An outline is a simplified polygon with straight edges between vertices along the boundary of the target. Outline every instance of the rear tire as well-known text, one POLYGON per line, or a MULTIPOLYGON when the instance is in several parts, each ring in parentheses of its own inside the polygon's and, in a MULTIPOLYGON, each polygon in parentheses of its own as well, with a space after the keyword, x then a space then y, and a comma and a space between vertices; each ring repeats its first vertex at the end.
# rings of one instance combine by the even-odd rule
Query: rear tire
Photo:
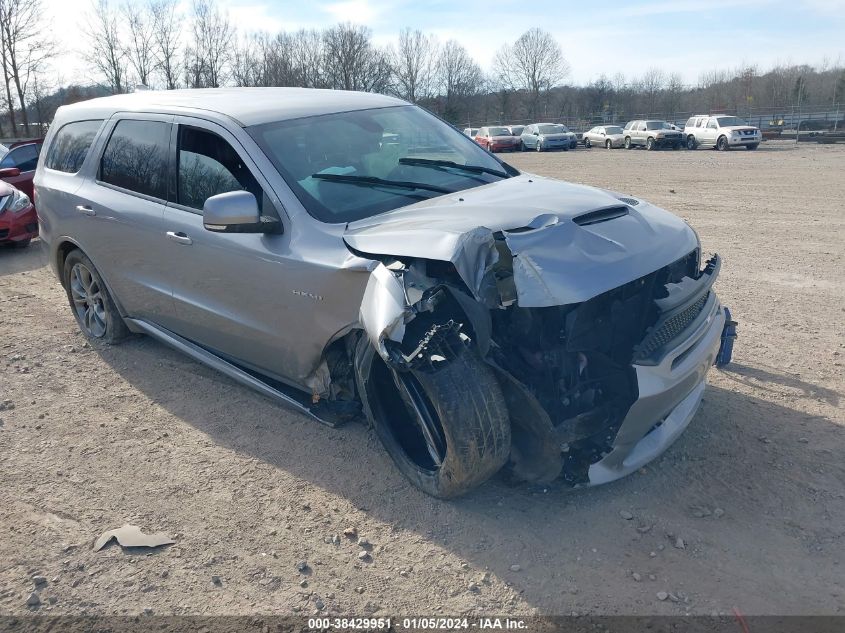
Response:
POLYGON ((72 311, 83 334, 89 339, 101 341, 105 343, 114 344, 127 337, 130 332, 115 305, 102 278, 89 258, 81 250, 73 250, 66 257, 63 269, 63 281, 72 311))
POLYGON ((365 413, 389 455, 402 473, 419 489, 437 498, 452 498, 464 494, 484 482, 503 467, 510 455, 511 427, 507 408, 499 385, 492 371, 472 349, 464 348, 453 358, 438 364, 436 369, 398 371, 388 366, 376 352, 366 337, 361 337, 356 354, 356 380, 365 413), (426 438, 424 429, 428 429, 433 442, 426 438))

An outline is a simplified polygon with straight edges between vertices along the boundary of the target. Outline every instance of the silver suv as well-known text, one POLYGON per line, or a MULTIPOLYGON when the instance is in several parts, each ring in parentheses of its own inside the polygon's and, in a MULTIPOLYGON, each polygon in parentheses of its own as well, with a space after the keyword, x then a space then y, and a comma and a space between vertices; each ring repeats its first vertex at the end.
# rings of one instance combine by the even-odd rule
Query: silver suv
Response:
POLYGON ((734 147, 744 147, 749 150, 756 150, 762 140, 762 134, 759 128, 748 125, 741 119, 735 116, 723 115, 697 115, 690 118, 685 124, 684 133, 688 149, 695 149, 699 147, 715 148, 723 152, 734 147))
POLYGON ((635 120, 627 123, 623 131, 625 148, 630 149, 636 146, 642 146, 649 150, 670 147, 675 150, 679 149, 683 143, 683 135, 676 127, 663 120, 635 120))
POLYGON ((51 126, 35 177, 43 240, 81 330, 92 340, 114 344, 131 333, 147 334, 328 425, 359 418, 369 421, 401 472, 426 493, 445 498, 465 493, 507 465, 517 478, 538 482, 604 483, 634 471, 666 449, 693 418, 721 342, 726 315, 712 288, 721 264, 716 255, 702 266, 698 236, 683 220, 640 199, 518 172, 427 111, 391 97, 353 92, 262 88, 148 92, 97 99, 60 108, 51 126))

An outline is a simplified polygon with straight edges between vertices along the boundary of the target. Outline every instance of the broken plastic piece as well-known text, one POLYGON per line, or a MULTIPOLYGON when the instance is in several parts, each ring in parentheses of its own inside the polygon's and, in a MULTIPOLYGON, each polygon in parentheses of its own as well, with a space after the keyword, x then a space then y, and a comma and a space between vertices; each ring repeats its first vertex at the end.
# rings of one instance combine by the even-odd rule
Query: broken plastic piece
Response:
POLYGON ((737 337, 736 328, 738 323, 732 319, 729 309, 725 305, 724 309, 725 317, 725 323, 721 337, 721 342, 719 350, 716 357, 715 364, 718 367, 723 367, 731 362, 734 342, 737 337))
POLYGON ((94 543, 94 551, 99 551, 109 543, 114 538, 123 547, 145 547, 154 548, 175 543, 176 542, 163 533, 157 533, 149 535, 144 534, 138 526, 127 524, 119 528, 110 530, 103 533, 94 543))

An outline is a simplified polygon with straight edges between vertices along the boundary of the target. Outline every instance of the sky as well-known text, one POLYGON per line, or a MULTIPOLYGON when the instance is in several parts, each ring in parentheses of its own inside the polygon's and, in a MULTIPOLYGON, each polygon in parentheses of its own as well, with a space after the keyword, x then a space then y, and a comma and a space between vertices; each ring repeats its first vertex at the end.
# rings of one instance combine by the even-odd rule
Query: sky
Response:
MULTIPOLYGON (((643 74, 652 66, 670 73, 678 72, 687 84, 695 84, 703 72, 755 63, 762 71, 776 64, 845 65, 845 0, 703 0, 647 0, 640 2, 601 0, 570 2, 559 0, 323 0, 297 1, 217 0, 241 32, 290 30, 324 27, 347 20, 371 28, 376 44, 385 45, 394 41, 402 28, 409 26, 434 35, 442 42, 452 38, 464 45, 485 71, 489 71, 497 48, 516 39, 524 31, 537 25, 555 35, 571 68, 565 84, 587 85, 603 74, 611 77, 620 72, 630 79, 643 74)), ((84 16, 84 1, 42 0, 63 54, 54 63, 62 84, 94 81, 79 53, 84 16)))

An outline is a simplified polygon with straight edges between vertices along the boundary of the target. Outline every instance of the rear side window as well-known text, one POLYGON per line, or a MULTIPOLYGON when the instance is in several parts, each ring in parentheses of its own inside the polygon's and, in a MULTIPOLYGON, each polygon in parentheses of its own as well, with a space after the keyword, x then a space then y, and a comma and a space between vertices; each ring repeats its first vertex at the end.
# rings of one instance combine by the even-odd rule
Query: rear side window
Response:
POLYGON ((100 181, 111 184, 131 191, 165 200, 167 188, 167 163, 170 138, 170 123, 160 121, 138 120, 120 120, 115 127, 102 156, 100 170, 100 181))
POLYGON ((214 133, 187 126, 181 126, 179 134, 178 175, 178 204, 201 210, 209 197, 223 193, 242 190, 249 191, 255 195, 260 211, 263 206, 263 190, 249 169, 229 143, 214 133))
POLYGON ((36 144, 29 144, 12 149, 0 162, 0 168, 5 168, 16 167, 22 172, 27 172, 35 170, 40 152, 40 145, 36 144))
POLYGON ((92 143, 104 120, 87 120, 69 123, 63 126, 55 136, 47 153, 45 163, 47 168, 68 173, 75 173, 79 171, 86 157, 92 143))

